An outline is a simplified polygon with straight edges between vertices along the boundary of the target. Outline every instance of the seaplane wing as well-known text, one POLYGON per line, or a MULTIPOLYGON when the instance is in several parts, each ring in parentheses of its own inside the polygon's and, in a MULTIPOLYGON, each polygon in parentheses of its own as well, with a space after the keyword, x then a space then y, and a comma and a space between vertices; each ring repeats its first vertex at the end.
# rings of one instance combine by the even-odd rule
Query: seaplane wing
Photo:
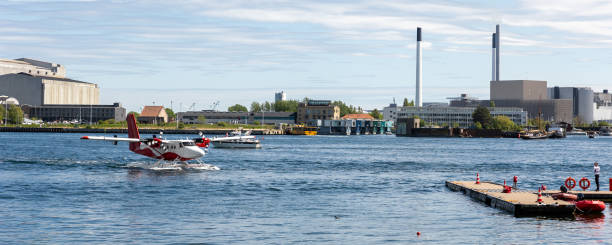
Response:
POLYGON ((244 139, 253 139, 256 137, 254 136, 232 136, 228 137, 216 138, 211 139, 211 142, 215 142, 230 141, 244 139))
POLYGON ((140 142, 141 140, 142 139, 134 138, 119 138, 115 137, 97 136, 84 136, 80 138, 82 139, 89 140, 97 140, 114 141, 133 142, 140 142))

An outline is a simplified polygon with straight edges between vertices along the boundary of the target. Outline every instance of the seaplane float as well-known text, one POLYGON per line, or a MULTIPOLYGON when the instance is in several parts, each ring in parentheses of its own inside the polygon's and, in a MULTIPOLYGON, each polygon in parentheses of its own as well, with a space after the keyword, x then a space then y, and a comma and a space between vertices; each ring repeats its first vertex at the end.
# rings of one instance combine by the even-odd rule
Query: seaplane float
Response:
POLYGON ((115 145, 119 142, 129 142, 129 150, 135 153, 152 158, 159 160, 150 167, 153 169, 180 169, 189 168, 218 170, 218 167, 203 163, 200 159, 205 155, 210 143, 210 139, 203 137, 200 133, 200 138, 171 140, 156 137, 148 138, 141 138, 139 134, 137 123, 133 114, 129 114, 126 119, 128 128, 128 138, 120 138, 115 135, 113 137, 99 136, 84 136, 80 139, 87 140, 95 140, 112 141, 115 145), (196 161, 196 164, 190 164, 186 162, 191 160, 196 161))

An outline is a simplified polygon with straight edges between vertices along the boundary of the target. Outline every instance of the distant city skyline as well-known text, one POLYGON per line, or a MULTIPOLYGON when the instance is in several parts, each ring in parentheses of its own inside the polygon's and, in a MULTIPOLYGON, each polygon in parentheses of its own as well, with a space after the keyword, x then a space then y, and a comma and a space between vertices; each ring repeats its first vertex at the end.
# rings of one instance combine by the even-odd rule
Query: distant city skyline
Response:
POLYGON ((274 101, 274 93, 285 90, 288 99, 312 98, 338 100, 366 109, 381 108, 391 103, 394 97, 400 105, 403 98, 414 99, 415 83, 416 27, 423 27, 423 102, 442 102, 463 92, 484 99, 489 99, 489 81, 491 77, 491 36, 497 23, 502 27, 500 80, 530 79, 548 81, 549 86, 587 86, 596 91, 612 87, 610 66, 612 62, 612 2, 595 0, 574 1, 564 0, 552 2, 543 0, 495 1, 328 1, 243 1, 239 0, 209 1, 58 1, 14 0, 0 3, 0 59, 29 58, 63 64, 67 69, 67 77, 96 83, 101 87, 100 102, 107 105, 118 100, 129 110, 138 110, 145 105, 161 105, 186 110, 194 103, 197 110, 211 109, 214 102, 220 101, 219 110, 238 103, 248 107, 252 101, 274 101))

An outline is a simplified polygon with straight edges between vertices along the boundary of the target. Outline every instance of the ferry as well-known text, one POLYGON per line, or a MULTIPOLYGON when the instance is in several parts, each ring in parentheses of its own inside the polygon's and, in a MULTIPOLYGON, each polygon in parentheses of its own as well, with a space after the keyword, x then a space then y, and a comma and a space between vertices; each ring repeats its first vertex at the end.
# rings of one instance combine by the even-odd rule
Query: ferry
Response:
POLYGON ((317 127, 305 126, 298 126, 290 128, 288 133, 291 135, 308 135, 312 136, 317 135, 318 128, 317 127))
POLYGON ((250 135, 251 131, 247 131, 245 134, 239 131, 233 131, 230 136, 222 137, 215 137, 210 140, 211 144, 216 148, 241 148, 254 149, 261 148, 260 141, 255 138, 256 137, 250 135))

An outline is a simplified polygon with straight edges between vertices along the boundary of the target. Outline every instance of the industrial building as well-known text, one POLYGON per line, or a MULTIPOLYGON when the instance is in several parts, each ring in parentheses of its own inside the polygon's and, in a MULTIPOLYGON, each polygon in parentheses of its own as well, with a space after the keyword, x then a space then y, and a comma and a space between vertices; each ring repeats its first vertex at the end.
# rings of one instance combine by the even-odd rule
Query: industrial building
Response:
MULTIPOLYGON (((446 106, 442 107, 432 106, 430 107, 400 107, 397 114, 399 118, 412 118, 416 117, 420 118, 422 122, 439 126, 443 125, 452 126, 456 123, 463 128, 471 127, 473 124, 473 120, 472 115, 477 107, 452 107, 446 106)), ((488 107, 489 110, 492 117, 501 116, 506 116, 516 124, 519 125, 526 125, 528 121, 528 113, 521 108, 509 107, 488 107)))
POLYGON ((594 109, 593 105, 594 101, 594 94, 591 88, 585 87, 560 87, 557 86, 548 88, 548 99, 567 99, 572 100, 573 117, 578 119, 581 122, 589 124, 593 122, 594 119, 593 114, 594 109))
POLYGON ((30 59, 24 58, 12 60, 6 59, 0 59, 0 75, 22 73, 39 76, 44 76, 61 78, 65 78, 66 72, 65 67, 59 64, 52 63, 46 62, 30 59))
POLYGON ((396 121, 397 119, 397 114, 398 108, 399 108, 395 102, 393 103, 392 103, 388 106, 383 108, 382 112, 383 114, 383 120, 388 121, 396 121))
POLYGON ((126 115, 126 109, 122 107, 120 103, 115 103, 112 105, 38 105, 40 106, 27 105, 21 106, 24 113, 27 118, 38 118, 45 122, 62 122, 66 121, 71 122, 91 122, 93 123, 110 119, 117 121, 125 121, 126 115))
MULTIPOLYGON (((518 107, 528 112, 530 118, 535 118, 539 117, 544 120, 556 122, 572 122, 573 118, 573 103, 572 99, 548 99, 547 81, 521 80, 508 80, 506 81, 490 81, 490 99, 496 106, 507 107, 518 107)), ((487 100, 480 103, 491 104, 487 100)))
POLYGON ((0 94, 8 95, 19 100, 22 105, 30 105, 35 106, 56 104, 73 105, 95 105, 99 104, 99 89, 96 84, 70 79, 65 77, 66 72, 65 67, 58 64, 22 58, 15 60, 0 60, 0 94))
POLYGON ((251 124, 256 121, 263 124, 272 124, 276 125, 281 124, 295 124, 296 120, 296 112, 221 112, 210 110, 204 110, 202 111, 194 111, 180 112, 176 115, 180 121, 186 124, 216 123, 223 122, 233 124, 251 124))
MULTIPOLYGON (((451 106, 446 103, 423 103, 422 98, 422 55, 420 45, 422 41, 422 35, 421 28, 417 28, 417 51, 416 84, 415 107, 399 107, 394 103, 383 109, 383 119, 397 122, 404 119, 418 117, 423 121, 429 124, 451 126, 456 123, 461 127, 471 127, 473 123, 472 114, 477 106, 485 103, 474 98, 470 98, 465 94, 459 99, 462 103, 453 103, 454 99, 451 100, 451 106)), ((499 47, 499 32, 499 24, 493 40, 493 65, 491 86, 496 88, 491 91, 496 94, 499 98, 511 99, 515 98, 511 96, 506 97, 505 91, 497 91, 498 87, 510 87, 523 97, 521 98, 527 98, 535 96, 528 86, 519 81, 511 81, 507 83, 500 83, 499 78, 499 47)), ((522 109, 512 106, 503 106, 499 107, 490 107, 491 116, 506 116, 515 123, 519 125, 526 125, 528 121, 528 112, 522 109)), ((546 94, 546 82, 543 82, 543 93, 546 94)))
POLYGON ((299 103, 298 108, 297 114, 296 123, 301 124, 305 124, 312 120, 338 120, 340 117, 340 107, 332 105, 330 100, 310 100, 306 103, 299 103))

